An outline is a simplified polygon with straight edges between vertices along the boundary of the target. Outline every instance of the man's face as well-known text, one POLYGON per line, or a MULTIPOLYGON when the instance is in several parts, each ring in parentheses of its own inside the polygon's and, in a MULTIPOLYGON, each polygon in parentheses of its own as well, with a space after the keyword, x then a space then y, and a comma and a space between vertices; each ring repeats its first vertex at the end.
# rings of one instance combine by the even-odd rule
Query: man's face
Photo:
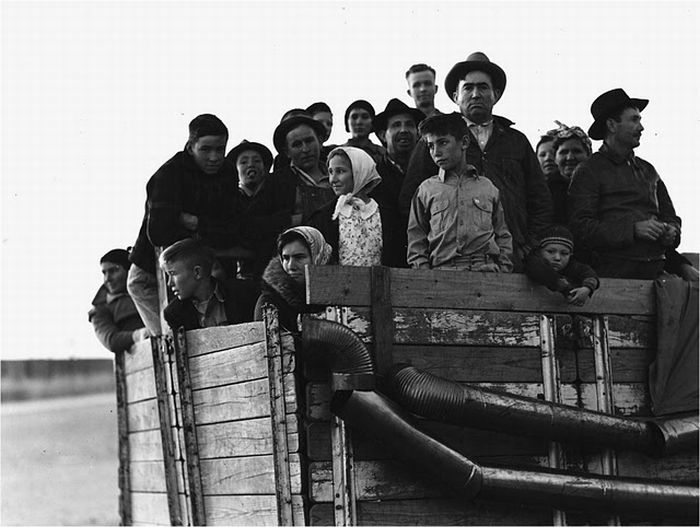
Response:
POLYGON ((407 77, 408 87, 407 93, 414 101, 417 108, 425 107, 429 107, 433 105, 437 88, 433 74, 428 70, 419 72, 412 73, 407 77))
POLYGON ((387 144, 387 149, 390 155, 400 155, 412 152, 417 142, 417 132, 416 123, 410 115, 406 114, 398 114, 387 119, 387 128, 385 132, 385 140, 387 144))
POLYGON ((556 161, 561 175, 570 179, 574 171, 579 164, 587 159, 589 156, 580 139, 576 138, 571 138, 560 144, 556 152, 556 161))
POLYGON ((310 126, 304 124, 295 128, 289 132, 286 137, 287 147, 287 154, 293 165, 307 172, 311 171, 318 165, 320 156, 320 143, 314 131, 310 126))
POLYGON ((101 268, 103 276, 103 282, 110 294, 116 294, 125 292, 126 290, 127 270, 119 264, 108 262, 101 262, 101 268))
POLYGON ((461 114, 471 121, 480 124, 490 120, 492 116, 492 109, 500 96, 500 92, 493 88, 491 79, 489 75, 480 71, 473 71, 466 74, 465 78, 460 80, 457 87, 457 91, 453 95, 453 100, 459 106, 461 114))
POLYGON ((194 144, 189 145, 189 151, 198 167, 205 173, 212 175, 217 173, 224 164, 225 152, 227 140, 227 136, 202 136, 194 144))
POLYGON ((557 171, 557 165, 555 161, 554 144, 553 140, 545 143, 540 144, 537 149, 537 157, 542 170, 545 176, 549 176, 557 171))
POLYGON ((469 142, 465 136, 460 140, 451 135, 440 135, 431 133, 423 136, 425 142, 428 148, 433 161, 442 169, 447 172, 448 171, 457 169, 460 165, 465 157, 465 153, 469 142))
POLYGON ((300 240, 295 240, 283 246, 281 253, 281 261, 283 269, 293 280, 299 284, 305 284, 305 266, 312 263, 310 254, 308 249, 300 240))
POLYGON ((193 297, 199 285, 202 276, 201 267, 197 265, 193 266, 184 261, 176 261, 174 262, 166 262, 163 267, 168 279, 167 284, 173 292, 179 299, 184 300, 193 297))
POLYGON ((254 190, 258 188, 265 178, 266 172, 262 157, 256 150, 245 150, 238 155, 236 161, 236 165, 240 186, 244 187, 250 190, 254 190))
POLYGON ((364 138, 368 137, 372 130, 372 118, 369 112, 362 108, 352 108, 348 116, 348 127, 353 138, 364 138))
POLYGON ((639 146, 642 132, 644 128, 641 123, 641 114, 639 110, 635 108, 627 108, 622 112, 619 123, 613 119, 608 119, 608 124, 612 123, 612 134, 616 143, 629 149, 633 149, 639 146))
POLYGON ((555 271, 559 272, 565 268, 568 264, 570 259, 571 253, 570 249, 565 245, 557 243, 549 243, 539 249, 540 255, 549 265, 555 271))
POLYGON ((321 138, 321 143, 325 142, 330 136, 332 131, 333 123, 333 118, 331 112, 318 112, 312 115, 313 120, 319 121, 323 125, 326 130, 325 136, 321 138))

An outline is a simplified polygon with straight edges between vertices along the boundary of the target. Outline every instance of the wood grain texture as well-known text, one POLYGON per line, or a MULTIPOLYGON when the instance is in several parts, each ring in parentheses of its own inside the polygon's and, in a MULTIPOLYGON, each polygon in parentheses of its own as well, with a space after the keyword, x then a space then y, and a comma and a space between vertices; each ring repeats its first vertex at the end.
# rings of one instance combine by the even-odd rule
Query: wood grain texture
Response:
POLYGON ((131 403, 148 399, 152 399, 156 397, 156 389, 154 377, 154 369, 151 367, 126 375, 126 390, 127 402, 131 403))
POLYGON ((190 358, 213 352, 247 345, 259 342, 263 342, 265 338, 264 329, 264 324, 261 322, 250 322, 241 324, 208 328, 189 331, 186 334, 188 354, 190 358))
MULTIPOLYGON (((275 473, 272 455, 259 456, 202 460, 201 465, 202 484, 204 495, 243 495, 274 494, 276 489, 275 473)), ((301 462, 298 454, 290 454, 289 461, 291 480, 291 492, 297 494, 301 493, 301 462)))
POLYGON ((131 461, 163 461, 163 456, 161 434, 160 430, 148 430, 150 431, 134 432, 129 434, 128 439, 131 461))
MULTIPOLYGON (((256 496, 205 496, 206 524, 214 526, 264 526, 277 525, 276 499, 274 495, 260 495, 256 496)), ((306 525, 304 513, 303 498, 299 495, 292 495, 293 525, 306 525)))
POLYGON ((154 398, 128 404, 128 408, 127 415, 129 432, 132 432, 159 429, 159 422, 157 404, 156 398, 154 398))
POLYGON ((129 351, 124 353, 124 372, 127 374, 134 373, 139 370, 146 369, 153 366, 150 339, 146 339, 133 344, 129 351))
POLYGON ((157 493, 131 492, 132 508, 132 519, 133 525, 170 525, 167 496, 165 493, 157 493))
POLYGON ((267 371, 265 356, 265 342, 255 343, 190 358, 189 367, 192 389, 196 390, 267 377, 267 371))

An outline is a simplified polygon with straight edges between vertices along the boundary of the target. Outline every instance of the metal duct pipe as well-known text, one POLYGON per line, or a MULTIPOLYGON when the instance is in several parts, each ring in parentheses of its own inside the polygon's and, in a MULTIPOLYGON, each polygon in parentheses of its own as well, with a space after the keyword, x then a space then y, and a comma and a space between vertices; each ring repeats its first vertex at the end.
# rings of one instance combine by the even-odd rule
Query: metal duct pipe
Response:
POLYGON ((700 422, 698 414, 694 414, 677 417, 659 418, 649 422, 658 428, 663 438, 663 454, 667 454, 674 453, 678 451, 694 449, 697 452, 700 433, 700 422))
POLYGON ((353 389, 370 390, 374 389, 375 383, 375 370, 371 354, 364 344, 352 330, 341 324, 326 320, 304 317, 302 328, 302 352, 304 357, 328 367, 332 374, 332 389, 337 390, 349 390, 353 389))
POLYGON ((639 451, 654 455, 658 455, 692 444, 697 446, 698 434, 697 416, 680 421, 668 420, 661 424, 614 416, 540 400, 515 395, 499 393, 458 383, 438 377, 406 365, 397 365, 390 373, 387 380, 389 392, 403 407, 416 414, 429 418, 459 425, 541 437, 561 442, 589 443, 639 451))
POLYGON ((448 485, 455 491, 464 493, 468 499, 477 498, 519 501, 525 503, 537 503, 553 507, 579 510, 602 509, 618 512, 670 514, 674 516, 698 516, 698 487, 656 482, 630 478, 596 477, 543 470, 537 471, 482 467, 414 428, 406 414, 394 403, 375 392, 353 392, 335 393, 331 407, 333 412, 344 420, 388 447, 411 466, 418 467, 448 485))

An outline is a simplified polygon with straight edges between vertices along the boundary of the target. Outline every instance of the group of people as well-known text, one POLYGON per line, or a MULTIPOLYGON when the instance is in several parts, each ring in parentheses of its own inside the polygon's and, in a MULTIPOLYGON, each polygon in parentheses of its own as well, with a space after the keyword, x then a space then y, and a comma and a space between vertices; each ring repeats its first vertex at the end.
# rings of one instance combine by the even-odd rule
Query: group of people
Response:
MULTIPOLYGON (((323 101, 287 111, 272 134, 276 157, 263 143, 245 140, 226 153, 229 131, 218 117, 205 113, 191 120, 186 147, 165 163, 149 180, 142 226, 128 260, 112 251, 103 257, 104 290, 96 297, 91 315, 93 322, 116 301, 105 264, 120 266, 124 284, 118 295, 129 294, 150 335, 162 334, 156 279, 158 266, 165 272, 175 297, 164 313, 170 327, 192 329, 258 319, 265 301, 277 305, 283 326, 294 330, 298 313, 306 309, 304 298, 304 265, 383 266, 482 272, 526 272, 531 278, 564 295, 571 305, 583 305, 599 285, 598 276, 652 280, 665 270, 697 281, 697 270, 675 250, 680 240, 681 224, 665 186, 652 165, 634 155, 642 133, 641 114, 649 101, 630 97, 620 88, 601 94, 591 105, 593 121, 587 135, 581 128, 562 125, 543 136, 535 148, 510 120, 492 113, 505 90, 507 77, 503 69, 479 51, 453 66, 443 85, 459 112, 443 113, 435 108, 436 71, 425 63, 411 66, 406 73, 408 93, 415 103, 415 109, 393 98, 379 114, 367 100, 357 99, 344 110, 344 128, 351 135, 343 145, 326 145, 333 126, 333 112, 323 101), (590 139, 604 140, 599 152, 593 153, 590 139), (373 132, 381 144, 369 139, 373 132), (165 248, 157 259, 156 248, 165 248)), ((125 325, 124 344, 147 334, 125 325)))

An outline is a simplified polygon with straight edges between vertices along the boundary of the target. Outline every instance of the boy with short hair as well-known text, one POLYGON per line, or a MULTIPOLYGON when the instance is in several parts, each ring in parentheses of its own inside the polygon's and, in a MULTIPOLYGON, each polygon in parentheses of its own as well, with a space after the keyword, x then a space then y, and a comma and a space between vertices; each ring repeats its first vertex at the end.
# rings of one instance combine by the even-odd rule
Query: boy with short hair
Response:
POLYGON ((439 173, 421 183, 412 200, 407 232, 408 236, 407 260, 411 268, 432 268, 492 272, 512 272, 512 237, 505 222, 498 190, 488 178, 479 175, 474 167, 466 163, 466 153, 469 143, 468 127, 460 114, 430 116, 419 125, 419 132, 427 146, 432 158, 439 168, 439 173))
POLYGON ((177 297, 164 310, 165 319, 174 331, 181 326, 186 330, 197 329, 252 321, 252 311, 259 292, 256 285, 251 281, 241 281, 230 279, 220 282, 211 275, 215 260, 214 251, 193 239, 184 239, 173 244, 163 251, 160 257, 160 265, 167 275, 169 287, 177 297))

